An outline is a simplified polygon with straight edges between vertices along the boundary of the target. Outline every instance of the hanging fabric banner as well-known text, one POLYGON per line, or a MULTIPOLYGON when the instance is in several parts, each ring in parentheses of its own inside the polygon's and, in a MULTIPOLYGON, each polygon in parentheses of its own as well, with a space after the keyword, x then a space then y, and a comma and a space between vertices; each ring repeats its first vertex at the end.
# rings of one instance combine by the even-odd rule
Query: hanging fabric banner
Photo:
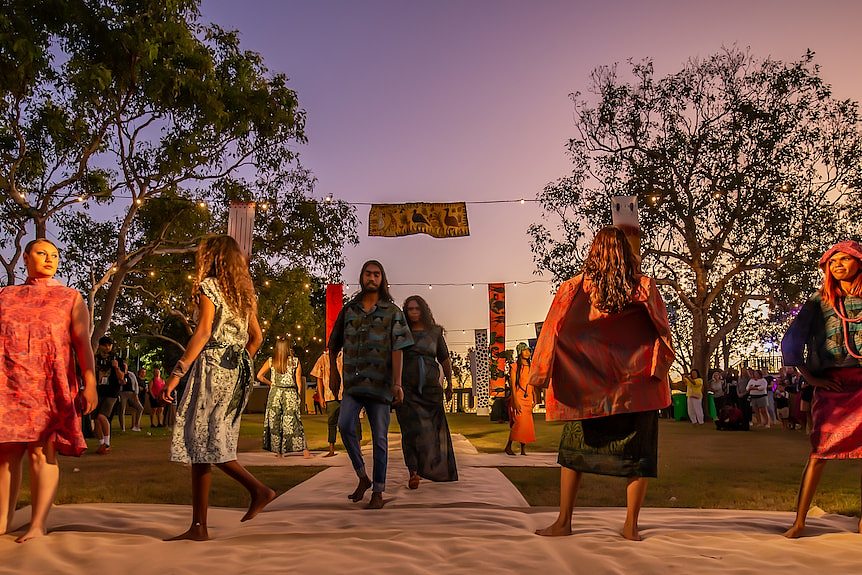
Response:
POLYGON ((469 236, 469 228, 466 205, 463 201, 452 203, 416 203, 394 204, 373 204, 369 214, 369 236, 395 237, 423 233, 436 238, 444 238, 469 236))
POLYGON ((255 209, 255 204, 252 202, 247 203, 241 202, 231 202, 229 208, 228 219, 227 234, 235 239, 244 255, 249 259, 251 255, 255 209))
POLYGON ((537 340, 540 335, 542 328, 544 322, 535 322, 534 326, 535 333, 537 340))
POLYGON ((328 284, 326 290, 325 315, 325 341, 327 345, 332 330, 336 320, 343 306, 343 284, 328 284))
POLYGON ((490 326, 489 347, 490 355, 489 360, 490 382, 490 393, 491 397, 505 396, 506 375, 505 336, 506 315, 505 310, 505 283, 500 283, 488 284, 489 300, 489 322, 490 326))
POLYGON ((486 416, 490 414, 489 403, 489 366, 488 359, 489 355, 487 330, 483 329, 478 329, 474 331, 475 337, 475 348, 472 352, 471 370, 471 374, 473 381, 473 393, 476 399, 476 415, 482 416, 486 416))

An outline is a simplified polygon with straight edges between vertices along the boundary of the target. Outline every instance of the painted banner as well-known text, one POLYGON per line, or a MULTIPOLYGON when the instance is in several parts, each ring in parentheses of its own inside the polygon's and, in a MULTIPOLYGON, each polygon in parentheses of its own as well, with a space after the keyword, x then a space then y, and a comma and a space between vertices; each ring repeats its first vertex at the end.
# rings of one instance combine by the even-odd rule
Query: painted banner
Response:
POLYGON ((237 241, 241 250, 248 260, 250 259, 252 246, 253 231, 255 212, 255 204, 252 202, 247 203, 239 202, 231 202, 229 207, 227 233, 237 241))
POLYGON ((536 340, 540 336, 543 325, 544 322, 536 322, 534 325, 535 335, 536 333, 536 340))
POLYGON ((640 227, 638 217, 637 196, 614 196, 612 199, 612 221, 613 225, 620 228, 624 233, 628 239, 635 253, 640 255, 640 227))
POLYGON ((369 236, 395 237, 423 233, 436 238, 444 238, 469 236, 469 228, 466 205, 463 201, 452 203, 416 203, 394 204, 373 204, 369 214, 369 236))
POLYGON ((332 330, 336 320, 343 306, 343 284, 328 284, 326 290, 325 315, 325 341, 327 345, 332 330))
POLYGON ((504 391, 495 391, 499 389, 505 389, 506 383, 505 328, 506 321, 505 306, 505 283, 500 283, 488 284, 489 300, 489 349, 490 393, 491 397, 504 396, 504 391))
POLYGON ((473 379, 473 393, 476 399, 476 415, 483 416, 488 416, 490 412, 489 393, 489 366, 488 359, 489 355, 487 330, 483 329, 478 329, 474 331, 475 337, 475 348, 473 352, 473 360, 471 363, 471 375, 473 379))

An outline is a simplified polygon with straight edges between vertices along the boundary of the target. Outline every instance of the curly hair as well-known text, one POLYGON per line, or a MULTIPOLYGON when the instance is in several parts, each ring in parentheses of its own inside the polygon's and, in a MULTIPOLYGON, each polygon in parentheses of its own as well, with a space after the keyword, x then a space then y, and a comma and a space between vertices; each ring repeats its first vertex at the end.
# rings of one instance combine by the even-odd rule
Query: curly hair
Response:
POLYGON ((244 316, 256 310, 256 297, 246 258, 242 253, 235 239, 227 235, 215 235, 204 238, 198 247, 196 261, 196 274, 192 290, 194 303, 199 302, 200 282, 209 277, 213 277, 229 308, 238 315, 244 316))
POLYGON ((407 305, 412 301, 416 302, 420 309, 420 321, 427 329, 438 325, 435 320, 428 304, 420 295, 411 295, 405 299, 401 310, 406 310, 407 305))
POLYGON ((592 283, 590 298, 594 307, 605 313, 617 313, 632 301, 633 291, 638 284, 639 259, 622 230, 616 227, 610 226, 599 230, 595 237, 580 272, 592 283))

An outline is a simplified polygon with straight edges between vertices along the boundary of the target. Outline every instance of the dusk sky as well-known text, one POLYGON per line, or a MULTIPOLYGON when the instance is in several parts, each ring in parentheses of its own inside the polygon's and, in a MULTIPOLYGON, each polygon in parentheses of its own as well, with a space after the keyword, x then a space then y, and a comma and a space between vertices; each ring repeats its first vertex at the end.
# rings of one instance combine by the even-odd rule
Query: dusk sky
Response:
MULTIPOLYGON (((349 202, 468 201, 532 198, 547 184, 571 170, 563 145, 573 134, 573 111, 568 93, 586 90, 592 68, 650 57, 661 76, 679 70, 688 58, 710 55, 725 46, 750 47, 755 56, 794 60, 811 48, 837 98, 862 99, 858 59, 862 51, 862 36, 858 33, 862 4, 852 1, 749 1, 695 2, 673 1, 432 1, 204 0, 203 18, 240 31, 244 47, 261 53, 270 71, 286 73, 308 115, 308 144, 299 149, 303 163, 315 173, 319 198, 329 194, 349 202)), ((384 263, 398 305, 413 292, 428 299, 437 320, 447 328, 451 348, 463 352, 474 328, 488 327, 486 282, 507 282, 508 348, 533 335, 532 322, 543 320, 551 299, 549 278, 535 276, 526 228, 541 217, 536 203, 468 206, 471 237, 440 240, 423 235, 396 239, 367 237, 368 206, 358 206, 360 245, 348 249, 344 280, 354 290, 361 264, 372 257, 384 263), (429 283, 476 283, 476 290, 468 286, 427 288, 429 283), (537 279, 547 283, 522 284, 537 279)))

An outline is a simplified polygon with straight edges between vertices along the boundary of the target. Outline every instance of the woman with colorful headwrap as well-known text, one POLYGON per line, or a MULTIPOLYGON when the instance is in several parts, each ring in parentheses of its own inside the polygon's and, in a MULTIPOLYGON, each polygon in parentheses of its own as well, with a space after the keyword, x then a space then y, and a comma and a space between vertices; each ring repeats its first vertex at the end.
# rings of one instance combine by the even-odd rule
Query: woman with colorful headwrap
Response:
POLYGON ((573 508, 582 475, 588 473, 626 477, 627 515, 621 534, 629 540, 639 540, 638 517, 646 492, 648 477, 657 477, 658 410, 670 405, 669 369, 674 360, 666 308, 653 280, 639 273, 638 256, 621 229, 607 226, 597 233, 580 273, 560 286, 545 321, 533 356, 530 385, 549 386, 546 396, 546 419, 567 421, 561 435, 558 461, 561 466, 560 513, 555 523, 535 533, 546 536, 570 535, 573 508))
POLYGON ((826 462, 830 459, 862 459, 862 352, 862 247, 856 241, 842 241, 825 252, 818 263, 824 274, 822 287, 802 307, 782 340, 782 351, 785 366, 796 366, 808 384, 813 386, 811 452, 804 471, 797 502, 796 519, 784 535, 789 538, 799 537, 804 530, 806 517, 826 462))
POLYGON ((510 367, 509 377, 511 389, 511 394, 509 398, 509 411, 510 433, 504 452, 510 455, 515 455, 511 445, 516 441, 520 443, 520 455, 526 455, 525 448, 526 444, 535 442, 535 430, 533 418, 533 393, 528 386, 531 364, 531 354, 527 345, 522 342, 516 348, 517 359, 510 367))

